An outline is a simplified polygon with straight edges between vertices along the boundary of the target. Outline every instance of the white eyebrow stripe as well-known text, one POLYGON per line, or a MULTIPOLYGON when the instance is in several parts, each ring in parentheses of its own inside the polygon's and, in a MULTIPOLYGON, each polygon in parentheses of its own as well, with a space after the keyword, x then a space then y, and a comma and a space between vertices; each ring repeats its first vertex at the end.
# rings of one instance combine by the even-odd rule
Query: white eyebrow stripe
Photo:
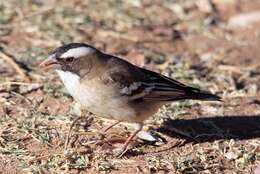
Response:
POLYGON ((94 49, 87 47, 76 47, 78 48, 74 48, 70 49, 66 52, 61 55, 60 58, 66 58, 70 57, 79 58, 83 56, 85 56, 94 52, 94 49))

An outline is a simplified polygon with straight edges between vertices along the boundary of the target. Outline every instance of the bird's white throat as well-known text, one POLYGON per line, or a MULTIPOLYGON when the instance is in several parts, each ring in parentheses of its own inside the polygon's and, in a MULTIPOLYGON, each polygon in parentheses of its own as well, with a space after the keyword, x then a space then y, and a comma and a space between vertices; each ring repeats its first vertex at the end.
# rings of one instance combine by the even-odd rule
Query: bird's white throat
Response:
POLYGON ((76 74, 68 71, 56 70, 56 71, 64 84, 69 93, 73 96, 75 96, 75 95, 80 84, 80 77, 76 74))

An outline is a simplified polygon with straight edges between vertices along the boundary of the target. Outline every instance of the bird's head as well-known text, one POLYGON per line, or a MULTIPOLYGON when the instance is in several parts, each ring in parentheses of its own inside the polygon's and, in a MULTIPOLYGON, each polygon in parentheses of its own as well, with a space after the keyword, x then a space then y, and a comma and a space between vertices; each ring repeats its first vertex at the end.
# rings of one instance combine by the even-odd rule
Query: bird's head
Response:
POLYGON ((90 69, 92 59, 100 53, 100 51, 93 47, 83 43, 69 43, 71 44, 64 45, 55 49, 55 50, 51 52, 49 56, 40 64, 40 67, 52 68, 57 70, 68 71, 76 73, 78 73, 83 67, 86 71, 89 67, 90 69))

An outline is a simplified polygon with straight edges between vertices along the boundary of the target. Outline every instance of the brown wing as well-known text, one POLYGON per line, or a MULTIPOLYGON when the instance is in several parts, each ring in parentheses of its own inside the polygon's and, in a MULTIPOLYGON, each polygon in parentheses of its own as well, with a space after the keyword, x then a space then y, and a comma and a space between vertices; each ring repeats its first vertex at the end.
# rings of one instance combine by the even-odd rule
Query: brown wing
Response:
POLYGON ((144 69, 140 70, 146 75, 146 79, 142 79, 140 87, 142 91, 139 91, 139 94, 135 94, 130 98, 135 98, 139 95, 143 97, 141 98, 144 100, 159 101, 170 101, 184 99, 188 97, 187 93, 190 87, 188 87, 181 83, 175 80, 169 78, 163 75, 159 74, 155 72, 144 69))
POLYGON ((155 72, 141 68, 140 68, 120 59, 120 61, 111 61, 110 64, 111 66, 108 75, 112 82, 117 84, 119 91, 121 95, 129 97, 129 100, 136 100, 157 101, 171 101, 185 99, 219 100, 219 97, 211 94, 209 92, 201 91, 199 89, 187 86, 175 80, 155 72))

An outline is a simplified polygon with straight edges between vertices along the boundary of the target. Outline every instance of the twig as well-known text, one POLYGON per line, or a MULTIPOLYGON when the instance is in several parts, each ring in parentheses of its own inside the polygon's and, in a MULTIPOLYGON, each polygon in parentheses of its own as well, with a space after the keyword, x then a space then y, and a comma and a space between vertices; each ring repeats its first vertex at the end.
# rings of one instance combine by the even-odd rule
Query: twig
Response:
POLYGON ((192 137, 190 134, 190 133, 182 131, 182 130, 172 127, 171 127, 167 129, 169 129, 169 130, 174 132, 185 137, 187 137, 195 141, 195 142, 199 142, 195 139, 197 138, 192 137))
POLYGON ((227 65, 220 65, 217 67, 221 70, 225 71, 229 71, 240 74, 242 73, 241 68, 235 66, 227 65))
POLYGON ((173 144, 172 145, 170 141, 170 144, 166 145, 166 147, 164 146, 158 147, 160 148, 156 150, 156 149, 152 151, 144 151, 144 153, 151 153, 152 154, 159 153, 163 152, 168 151, 176 147, 178 147, 182 145, 185 141, 186 140, 182 140, 178 141, 173 144))
POLYGON ((26 86, 39 85, 39 86, 42 84, 36 83, 31 83, 19 82, 13 81, 10 81, 6 82, 0 83, 0 86, 13 85, 26 86))
POLYGON ((54 9, 54 6, 51 6, 44 8, 36 12, 31 13, 25 16, 23 16, 20 18, 13 21, 15 22, 19 22, 27 18, 29 18, 39 15, 46 13, 54 9))
POLYGON ((70 139, 72 131, 73 128, 78 121, 87 117, 83 116, 80 116, 76 118, 75 118, 72 123, 69 130, 65 141, 65 146, 64 148, 66 151, 69 144, 70 139))
POLYGON ((31 105, 32 103, 33 102, 26 97, 16 92, 12 91, 11 90, 11 94, 12 94, 20 98, 25 100, 27 103, 27 104, 31 105))
POLYGON ((29 81, 29 78, 27 76, 19 66, 13 59, 13 58, 4 53, 0 51, 0 57, 1 57, 13 68, 14 68, 17 73, 21 76, 24 81, 29 81))

